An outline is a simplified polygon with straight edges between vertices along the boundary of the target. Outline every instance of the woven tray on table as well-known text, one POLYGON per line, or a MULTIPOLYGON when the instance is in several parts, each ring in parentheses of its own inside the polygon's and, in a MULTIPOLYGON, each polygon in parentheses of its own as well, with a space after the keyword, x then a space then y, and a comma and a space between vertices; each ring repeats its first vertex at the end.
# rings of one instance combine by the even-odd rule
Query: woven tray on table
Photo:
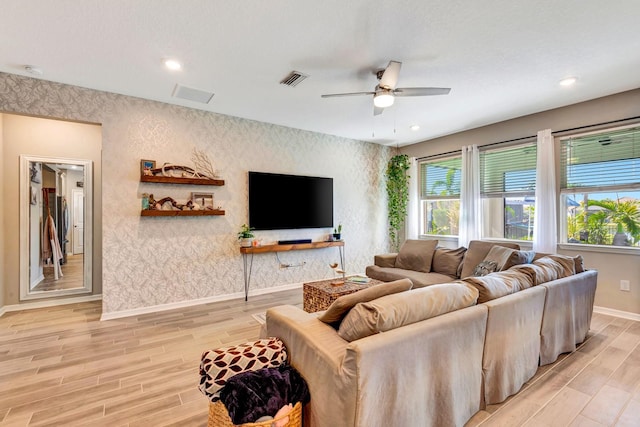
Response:
MULTIPOLYGON (((219 400, 214 403, 210 403, 209 406, 208 427, 236 427, 231 420, 227 410, 223 403, 219 400)), ((270 427, 272 423, 289 416, 289 420, 285 427, 302 427, 302 404, 298 401, 288 414, 280 418, 257 423, 247 423, 240 425, 243 427, 270 427)))

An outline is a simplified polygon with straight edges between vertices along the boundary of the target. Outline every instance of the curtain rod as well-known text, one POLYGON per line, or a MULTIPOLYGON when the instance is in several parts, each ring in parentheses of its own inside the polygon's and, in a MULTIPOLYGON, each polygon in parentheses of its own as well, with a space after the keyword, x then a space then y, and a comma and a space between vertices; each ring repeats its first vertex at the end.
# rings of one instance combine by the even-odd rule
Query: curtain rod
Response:
MULTIPOLYGON (((560 130, 552 132, 552 135, 557 135, 569 132, 594 128, 602 126, 636 120, 640 120, 640 115, 632 117, 593 124, 560 130)), ((498 142, 481 145, 478 147, 486 147, 511 143, 530 139, 537 138, 537 135, 532 135, 498 142)), ((461 153, 461 149, 435 155, 425 156, 416 158, 418 161, 436 158, 461 153)))

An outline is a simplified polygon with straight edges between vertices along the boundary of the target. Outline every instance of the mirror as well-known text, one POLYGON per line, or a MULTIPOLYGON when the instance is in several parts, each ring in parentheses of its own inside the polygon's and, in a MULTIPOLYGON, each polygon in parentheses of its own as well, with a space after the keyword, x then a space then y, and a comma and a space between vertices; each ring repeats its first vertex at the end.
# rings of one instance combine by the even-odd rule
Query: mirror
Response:
POLYGON ((91 259, 92 247, 92 161, 83 160, 26 156, 21 156, 20 175, 20 299, 24 300, 92 293, 91 259))

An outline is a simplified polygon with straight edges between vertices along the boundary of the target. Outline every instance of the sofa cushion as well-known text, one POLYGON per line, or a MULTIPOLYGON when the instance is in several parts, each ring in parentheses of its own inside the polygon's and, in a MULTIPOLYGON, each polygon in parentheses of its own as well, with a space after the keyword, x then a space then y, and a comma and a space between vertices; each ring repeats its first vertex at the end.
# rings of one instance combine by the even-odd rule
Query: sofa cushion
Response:
POLYGON ((409 239, 404 242, 396 259, 394 267, 404 269, 427 273, 431 270, 432 259, 438 240, 413 240, 409 239))
POLYGON ((435 284, 448 283, 452 281, 451 277, 443 274, 432 272, 428 273, 424 273, 416 271, 397 268, 384 268, 374 265, 366 267, 366 275, 369 277, 386 282, 408 278, 413 282, 413 288, 419 288, 435 284))
POLYGON ((357 304, 363 302, 367 302, 383 296, 406 291, 411 289, 414 286, 410 280, 405 278, 400 280, 380 284, 349 294, 341 296, 334 301, 325 312, 317 318, 325 323, 334 324, 339 323, 351 308, 357 304))
POLYGON ((575 255, 577 256, 573 257, 575 266, 575 272, 576 274, 584 272, 585 270, 583 257, 580 255, 575 255))
POLYGON ((521 251, 500 246, 493 246, 485 256, 484 261, 494 261, 497 266, 497 271, 501 271, 506 270, 515 265, 531 263, 535 253, 530 251, 521 251))
POLYGON ((341 323, 338 334, 347 341, 352 341, 431 318, 456 310, 475 305, 478 298, 477 290, 462 283, 448 283, 435 285, 382 297, 372 301, 358 304, 350 310, 341 323))
POLYGON ((482 303, 511 294, 530 287, 534 286, 534 276, 526 271, 515 271, 512 269, 494 273, 480 277, 468 277, 462 280, 477 289, 479 293, 478 303, 482 303))
POLYGON ((532 276, 534 280, 534 286, 554 280, 558 279, 559 270, 558 266, 543 265, 539 265, 534 263, 535 264, 527 264, 517 265, 511 268, 509 271, 518 271, 523 272, 532 276))
POLYGON ((519 250, 520 246, 514 243, 504 242, 498 243, 475 240, 472 240, 469 244, 469 246, 464 256, 462 269, 459 277, 464 278, 471 275, 474 269, 486 256, 492 247, 496 245, 519 250))
POLYGON ((467 248, 461 247, 456 249, 440 248, 436 248, 433 258, 432 263, 431 271, 434 272, 446 275, 452 278, 458 278, 458 270, 467 248))
POLYGON ((539 265, 547 265, 557 270, 558 272, 558 278, 568 277, 575 274, 575 262, 573 258, 568 256, 554 254, 539 259, 534 262, 534 264, 539 265))

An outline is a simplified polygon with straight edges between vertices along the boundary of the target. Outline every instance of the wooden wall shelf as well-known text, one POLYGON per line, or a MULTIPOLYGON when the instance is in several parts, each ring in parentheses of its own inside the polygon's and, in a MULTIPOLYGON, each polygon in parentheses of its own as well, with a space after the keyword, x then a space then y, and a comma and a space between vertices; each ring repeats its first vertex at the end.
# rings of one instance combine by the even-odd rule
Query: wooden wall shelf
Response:
POLYGON ((225 215, 225 210, 186 210, 182 211, 178 210, 141 210, 141 216, 156 217, 164 217, 187 216, 216 216, 225 215))
POLYGON ((189 178, 181 177, 154 176, 148 175, 141 175, 140 181, 143 182, 155 183, 172 184, 202 185, 221 186, 225 184, 224 180, 218 179, 189 178))
POLYGON ((239 251, 243 254, 263 253, 272 252, 280 252, 298 250, 316 249, 330 247, 339 247, 344 246, 344 241, 335 241, 331 242, 317 242, 297 244, 292 244, 278 245, 280 244, 265 245, 253 247, 241 247, 239 251))

